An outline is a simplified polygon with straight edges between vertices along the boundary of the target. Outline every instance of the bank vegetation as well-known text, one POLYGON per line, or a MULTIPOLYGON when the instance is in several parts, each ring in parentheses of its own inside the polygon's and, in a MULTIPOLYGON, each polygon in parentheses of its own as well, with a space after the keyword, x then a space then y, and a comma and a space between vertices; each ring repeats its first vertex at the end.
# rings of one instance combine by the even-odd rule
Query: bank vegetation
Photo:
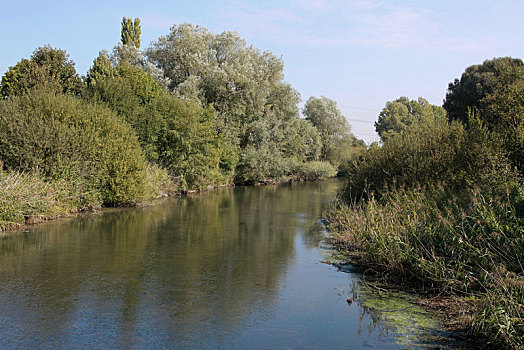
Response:
POLYGON ((134 205, 173 194, 210 189, 218 186, 322 179, 337 175, 366 146, 351 133, 350 126, 333 101, 325 97, 308 99, 301 118, 299 93, 284 81, 283 61, 270 52, 263 52, 249 45, 234 32, 212 33, 204 27, 186 23, 173 26, 168 34, 159 38, 143 51, 140 47, 140 20, 124 18, 122 22, 121 41, 111 52, 101 51, 85 76, 80 76, 65 51, 47 46, 37 48, 29 58, 22 59, 3 74, 0 89, 0 230, 49 218, 57 217, 102 206, 134 205))
POLYGON ((385 282, 422 293, 431 298, 443 298, 455 301, 446 309, 452 323, 486 346, 524 349, 524 166, 524 63, 518 58, 496 58, 467 68, 460 78, 450 84, 443 107, 431 106, 423 98, 413 102, 404 97, 387 103, 375 125, 382 142, 371 146, 352 167, 346 184, 337 201, 326 214, 328 225, 334 239, 347 254, 349 260, 385 282))

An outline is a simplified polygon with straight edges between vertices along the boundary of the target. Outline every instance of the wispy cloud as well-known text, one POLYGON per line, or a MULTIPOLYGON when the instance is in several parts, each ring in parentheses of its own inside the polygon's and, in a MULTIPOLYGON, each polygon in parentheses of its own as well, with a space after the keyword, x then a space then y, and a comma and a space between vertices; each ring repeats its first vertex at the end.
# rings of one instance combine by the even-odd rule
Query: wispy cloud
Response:
POLYGON ((351 17, 355 24, 355 31, 358 42, 390 49, 408 48, 428 51, 435 50, 453 52, 478 52, 488 49, 488 44, 472 39, 461 39, 454 37, 448 37, 442 32, 446 24, 438 18, 438 14, 423 8, 406 5, 390 5, 375 1, 364 4, 358 1, 355 7, 360 9, 357 14, 351 17))
POLYGON ((486 43, 474 39, 447 37, 442 30, 446 24, 436 13, 419 5, 414 5, 406 2, 393 4, 378 0, 356 0, 352 1, 332 0, 291 0, 291 6, 275 5, 249 5, 245 3, 235 5, 223 11, 220 15, 236 30, 248 36, 255 36, 281 44, 318 47, 341 46, 353 47, 358 46, 380 47, 386 49, 400 49, 404 48, 429 51, 434 50, 453 52, 479 52, 489 48, 486 43))

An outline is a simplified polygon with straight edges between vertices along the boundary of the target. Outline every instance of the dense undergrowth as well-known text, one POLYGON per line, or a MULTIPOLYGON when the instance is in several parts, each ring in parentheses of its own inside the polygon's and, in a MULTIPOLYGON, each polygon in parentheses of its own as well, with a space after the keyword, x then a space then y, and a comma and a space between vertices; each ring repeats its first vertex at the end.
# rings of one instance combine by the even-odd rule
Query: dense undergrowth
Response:
POLYGON ((339 198, 326 213, 328 226, 333 238, 346 251, 351 261, 382 277, 385 281, 427 294, 453 296, 460 300, 467 300, 469 307, 454 315, 455 324, 487 345, 524 348, 524 196, 523 180, 519 170, 511 160, 499 134, 490 131, 478 117, 470 115, 467 127, 459 123, 445 123, 413 127, 388 141, 381 147, 371 148, 351 171, 348 181, 339 198))
POLYGON ((450 295, 475 301, 472 308, 463 312, 461 327, 473 335, 482 337, 492 344, 521 348, 524 329, 524 270, 521 259, 524 255, 524 218, 516 212, 523 202, 515 203, 514 194, 509 194, 501 198, 489 199, 482 195, 480 189, 473 190, 460 199, 448 196, 444 187, 392 191, 379 200, 373 198, 354 206, 341 203, 334 205, 328 214, 329 227, 335 240, 342 243, 347 252, 355 253, 352 261, 378 273, 388 281, 430 294, 450 295), (460 202, 466 200, 467 204, 460 202))

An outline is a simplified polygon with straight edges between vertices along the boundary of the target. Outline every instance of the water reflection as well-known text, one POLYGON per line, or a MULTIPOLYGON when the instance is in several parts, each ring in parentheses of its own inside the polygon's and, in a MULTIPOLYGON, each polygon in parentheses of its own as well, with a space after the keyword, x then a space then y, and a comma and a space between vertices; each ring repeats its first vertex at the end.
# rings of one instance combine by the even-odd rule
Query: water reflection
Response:
POLYGON ((45 348, 89 346, 94 347, 276 347, 345 347, 351 345, 398 348, 394 335, 372 332, 364 336, 358 329, 362 324, 375 319, 372 312, 363 308, 348 308, 344 297, 349 291, 353 275, 341 273, 318 262, 322 257, 319 245, 325 234, 317 219, 340 185, 336 182, 225 189, 189 197, 171 199, 157 206, 135 209, 123 209, 42 225, 25 234, 0 240, 0 347, 41 347, 45 348))

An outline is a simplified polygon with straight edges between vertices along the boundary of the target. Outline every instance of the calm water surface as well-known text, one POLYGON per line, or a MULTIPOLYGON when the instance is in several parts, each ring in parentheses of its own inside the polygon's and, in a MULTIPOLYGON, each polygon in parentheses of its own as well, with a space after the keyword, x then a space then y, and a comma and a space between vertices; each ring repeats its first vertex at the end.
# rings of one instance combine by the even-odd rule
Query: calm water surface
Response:
POLYGON ((325 231, 318 219, 324 207, 333 199, 339 182, 326 182, 260 187, 241 187, 220 190, 185 198, 173 198, 153 207, 116 210, 43 225, 16 236, 0 240, 0 348, 289 348, 348 348, 352 349, 454 346, 436 318, 412 305, 406 297, 398 295, 391 297, 377 295, 359 283, 359 276, 353 273, 345 273, 319 261, 330 259, 331 251, 324 245, 325 231), (349 296, 355 300, 350 306, 346 301, 349 296))

